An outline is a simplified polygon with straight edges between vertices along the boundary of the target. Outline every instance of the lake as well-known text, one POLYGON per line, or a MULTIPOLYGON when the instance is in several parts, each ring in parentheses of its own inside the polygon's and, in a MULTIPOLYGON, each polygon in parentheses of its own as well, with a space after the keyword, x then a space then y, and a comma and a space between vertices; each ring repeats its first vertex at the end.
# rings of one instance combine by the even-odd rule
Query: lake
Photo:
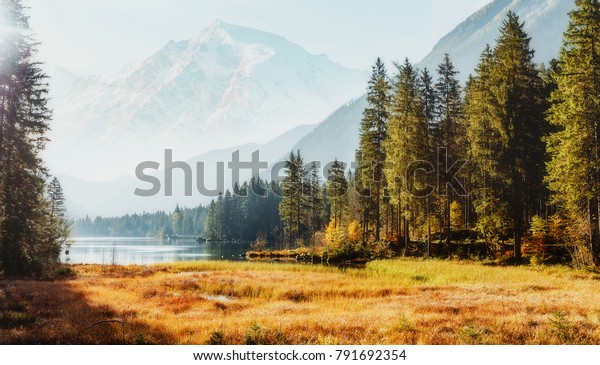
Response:
POLYGON ((240 261, 245 260, 245 253, 248 248, 248 244, 236 243, 208 242, 199 243, 192 239, 181 239, 173 240, 149 238, 99 237, 76 237, 72 239, 73 243, 68 250, 69 254, 64 249, 60 256, 61 262, 72 264, 92 264, 145 265, 158 263, 182 261, 213 260, 227 260, 240 261))

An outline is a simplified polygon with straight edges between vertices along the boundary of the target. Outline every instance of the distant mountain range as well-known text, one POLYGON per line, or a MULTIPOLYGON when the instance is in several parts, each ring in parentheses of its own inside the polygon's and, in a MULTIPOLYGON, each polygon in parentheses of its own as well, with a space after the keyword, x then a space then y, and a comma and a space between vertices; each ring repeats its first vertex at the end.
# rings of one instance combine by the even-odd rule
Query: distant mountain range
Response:
POLYGON ((237 26, 218 20, 193 40, 171 41, 143 62, 127 66, 118 74, 110 77, 78 76, 61 69, 52 71, 51 87, 54 118, 52 140, 45 157, 54 170, 81 177, 114 176, 132 172, 134 163, 160 157, 164 148, 172 148, 179 154, 187 157, 226 146, 240 145, 249 142, 264 143, 297 126, 317 123, 347 101, 364 93, 369 73, 348 69, 331 61, 324 55, 312 55, 300 46, 274 34, 237 26))
MULTIPOLYGON (((104 110, 108 117, 70 117, 80 134, 88 128, 100 128, 86 131, 97 137, 123 139, 138 130, 158 129, 140 134, 139 138, 153 141, 158 136, 165 142, 181 141, 188 135, 217 136, 222 126, 233 126, 241 141, 258 140, 255 127, 260 125, 265 135, 274 136, 284 131, 291 130, 265 144, 247 144, 208 152, 191 159, 190 163, 201 160, 206 162, 208 177, 217 161, 229 161, 234 150, 239 149, 243 160, 249 160, 252 150, 260 149, 262 159, 272 163, 284 158, 291 151, 301 150, 306 162, 316 160, 326 163, 335 159, 349 163, 353 161, 358 142, 358 131, 366 101, 364 96, 350 100, 364 92, 368 75, 333 64, 325 56, 310 56, 298 46, 291 44, 281 37, 217 22, 195 40, 169 44, 143 64, 108 82, 96 78, 62 77, 66 97, 57 101, 74 107, 80 113, 88 112, 86 92, 114 104, 119 112, 104 110), (184 60, 200 56, 181 56, 206 52, 213 57, 226 54, 225 59, 240 59, 230 53, 239 46, 246 51, 239 51, 255 63, 250 69, 250 80, 240 81, 233 75, 244 70, 243 62, 238 62, 226 71, 220 67, 211 71, 224 76, 208 90, 205 76, 183 73, 179 82, 169 76, 174 63, 182 66, 176 70, 183 72, 190 63, 184 60), (194 101, 185 100, 190 95, 201 95, 214 102, 209 117, 194 101), (276 49, 282 56, 261 67, 260 57, 267 59, 265 48, 276 49), (139 100, 146 100, 147 109, 138 107, 139 113, 126 114, 139 100), (156 102, 162 97, 173 102, 173 112, 167 104, 156 102), (333 87, 330 83, 342 79, 349 74, 351 79, 333 87), (290 54, 301 55, 302 63, 285 56, 290 54), (162 86, 157 88, 153 79, 156 73, 162 86), (301 124, 319 122, 317 125, 292 128, 301 124), (168 128, 160 125, 159 120, 169 120, 168 128), (137 91, 130 95, 130 81, 137 91), (283 80, 294 81, 285 85, 277 84, 283 80), (142 117, 147 114, 152 116, 146 123, 142 117), (143 90, 154 90, 149 98, 143 90), (110 101, 110 95, 118 96, 117 101, 110 101), (289 100, 303 100, 299 105, 289 100), (285 119, 283 114, 289 114, 291 119, 285 119), (272 117, 279 112, 281 117, 272 117)), ((537 62, 546 62, 557 56, 562 42, 562 35, 568 24, 568 12, 574 8, 574 0, 495 0, 476 12, 439 41, 430 53, 416 67, 435 70, 444 53, 449 53, 463 80, 471 73, 485 44, 493 44, 506 12, 512 10, 519 15, 532 39, 537 62)), ((172 209, 176 203, 190 206, 209 201, 204 197, 141 198, 133 196, 133 189, 144 184, 133 178, 123 178, 109 183, 91 184, 61 176, 73 215, 112 215, 145 210, 172 209), (74 202, 87 202, 78 207, 74 202), (96 194, 100 190, 108 193, 96 194)), ((225 143, 220 138, 211 143, 225 143)), ((139 146, 130 140, 122 142, 139 146)), ((162 161, 162 156, 156 156, 156 161, 162 161)))

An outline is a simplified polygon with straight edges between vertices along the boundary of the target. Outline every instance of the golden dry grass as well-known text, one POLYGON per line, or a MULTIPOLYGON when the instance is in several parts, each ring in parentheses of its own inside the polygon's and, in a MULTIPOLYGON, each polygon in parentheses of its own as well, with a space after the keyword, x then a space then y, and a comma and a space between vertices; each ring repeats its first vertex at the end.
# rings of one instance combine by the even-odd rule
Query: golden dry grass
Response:
POLYGON ((75 266, 76 278, 54 281, 0 280, 0 343, 133 343, 188 344, 220 343, 235 344, 600 344, 600 278, 598 274, 561 267, 496 267, 450 261, 407 260, 370 262, 365 269, 340 270, 333 267, 268 263, 200 262, 138 267, 75 266))

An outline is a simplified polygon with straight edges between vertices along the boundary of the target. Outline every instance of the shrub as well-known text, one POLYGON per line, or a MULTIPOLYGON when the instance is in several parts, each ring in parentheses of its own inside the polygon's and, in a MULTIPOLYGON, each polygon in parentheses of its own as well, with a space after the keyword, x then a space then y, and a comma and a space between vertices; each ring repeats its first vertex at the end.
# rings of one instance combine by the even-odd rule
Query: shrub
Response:
POLYGON ((252 242, 250 246, 251 250, 260 252, 265 250, 267 246, 267 241, 264 235, 265 234, 260 233, 254 242, 252 242))
POLYGON ((258 345, 265 344, 265 335, 264 330, 262 326, 256 322, 253 322, 246 333, 245 338, 245 345, 258 345))
POLYGON ((224 345, 225 343, 225 338, 224 333, 218 330, 215 330, 210 333, 209 339, 207 343, 209 345, 224 345))

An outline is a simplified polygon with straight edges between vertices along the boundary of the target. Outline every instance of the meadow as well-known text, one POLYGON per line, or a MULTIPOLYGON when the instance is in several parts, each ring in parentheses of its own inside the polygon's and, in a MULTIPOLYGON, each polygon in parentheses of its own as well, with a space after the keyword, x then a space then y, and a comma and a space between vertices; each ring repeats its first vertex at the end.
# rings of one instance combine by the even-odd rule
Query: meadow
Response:
POLYGON ((80 265, 63 268, 65 278, 52 280, 0 280, 0 343, 7 344, 600 344, 600 275, 596 272, 575 270, 564 266, 498 266, 472 262, 408 259, 369 262, 364 269, 353 268, 343 269, 328 266, 250 262, 191 262, 149 266, 118 266, 80 265))

